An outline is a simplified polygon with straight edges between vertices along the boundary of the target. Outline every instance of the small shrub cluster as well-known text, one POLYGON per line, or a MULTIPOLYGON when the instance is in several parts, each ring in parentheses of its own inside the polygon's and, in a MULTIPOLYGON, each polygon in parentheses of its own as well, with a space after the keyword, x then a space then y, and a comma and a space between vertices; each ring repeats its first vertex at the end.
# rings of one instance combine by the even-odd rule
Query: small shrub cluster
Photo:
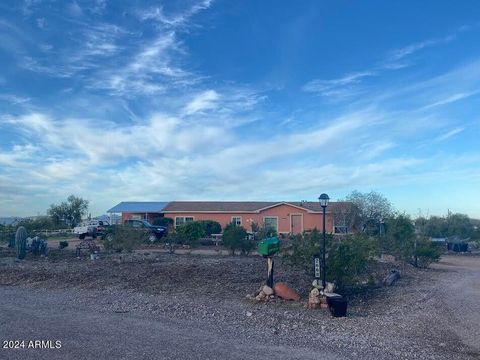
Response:
POLYGON ((378 241, 374 238, 364 234, 360 234, 355 236, 349 236, 345 237, 340 241, 334 241, 331 246, 328 252, 327 269, 327 277, 336 281, 339 288, 343 289, 354 286, 368 279, 375 261, 375 257, 379 255, 378 241))
MULTIPOLYGON (((338 286, 341 290, 354 285, 363 280, 368 279, 378 251, 378 244, 375 238, 362 234, 343 237, 341 241, 335 240, 332 235, 327 234, 326 239, 326 268, 327 272, 326 276, 328 281, 336 281, 338 286)), ((316 254, 321 256, 323 248, 323 236, 316 228, 312 231, 292 236, 286 247, 282 251, 283 261, 288 265, 301 268, 309 275, 313 274, 313 259, 316 254)))
POLYGON ((169 231, 168 235, 161 239, 172 254, 176 246, 181 245, 187 245, 191 247, 196 247, 201 239, 211 235, 212 234, 221 232, 221 226, 218 222, 212 221, 192 221, 169 231))
POLYGON ((148 242, 148 238, 149 234, 147 232, 139 231, 137 229, 125 226, 115 226, 112 231, 108 234, 104 240, 104 246, 106 250, 114 251, 118 252, 125 251, 129 252, 141 246, 143 242, 148 242))
POLYGON ((236 250, 240 250, 244 254, 248 254, 251 252, 255 245, 254 241, 248 238, 246 230, 241 226, 239 226, 233 223, 230 223, 224 228, 222 238, 224 246, 229 249, 232 255, 234 255, 236 250))
POLYGON ((59 249, 63 249, 67 247, 68 247, 69 244, 68 241, 60 241, 59 244, 59 249))

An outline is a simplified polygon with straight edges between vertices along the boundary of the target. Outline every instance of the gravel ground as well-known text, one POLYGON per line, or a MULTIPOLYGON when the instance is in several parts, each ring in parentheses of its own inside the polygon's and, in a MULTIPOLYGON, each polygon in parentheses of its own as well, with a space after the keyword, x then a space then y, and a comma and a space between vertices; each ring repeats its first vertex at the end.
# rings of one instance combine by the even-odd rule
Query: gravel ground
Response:
MULTIPOLYGON (((331 318, 326 311, 313 311, 305 308, 310 281, 300 272, 295 272, 277 263, 275 280, 290 283, 303 297, 300 303, 277 300, 266 303, 254 303, 245 298, 245 294, 254 292, 264 280, 266 271, 263 259, 256 257, 198 256, 143 253, 139 256, 107 258, 94 261, 78 260, 71 256, 52 256, 48 259, 28 260, 17 263, 8 257, 0 258, 0 293, 2 298, 0 331, 1 339, 33 337, 32 329, 38 328, 43 338, 55 338, 63 334, 66 346, 58 354, 68 358, 92 358, 90 350, 77 347, 76 336, 106 359, 165 358, 257 358, 271 354, 281 358, 430 359, 480 359, 479 341, 480 317, 480 257, 447 256, 430 270, 404 269, 404 275, 395 287, 385 289, 381 288, 351 299, 348 318, 331 318), (152 347, 156 342, 164 345, 152 347)), ((14 359, 22 353, 4 349, 3 353, 14 359)))

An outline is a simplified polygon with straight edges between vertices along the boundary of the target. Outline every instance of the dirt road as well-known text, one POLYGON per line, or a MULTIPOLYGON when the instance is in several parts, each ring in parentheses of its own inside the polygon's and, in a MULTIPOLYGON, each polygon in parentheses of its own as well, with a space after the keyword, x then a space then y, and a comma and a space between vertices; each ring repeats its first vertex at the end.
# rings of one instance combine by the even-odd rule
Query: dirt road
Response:
MULTIPOLYGON (((105 312, 92 312, 88 308, 75 306, 78 302, 72 302, 71 295, 63 291, 50 290, 46 291, 15 288, 1 288, 2 301, 0 317, 0 340, 25 340, 27 345, 29 340, 44 340, 61 341, 61 349, 1 349, 0 354, 1 359, 173 359, 251 359, 266 358, 273 353, 282 359, 316 359, 315 352, 309 349, 264 344, 235 337, 233 333, 220 337, 197 321, 172 320, 165 317, 152 318, 145 314, 105 312)), ((328 360, 339 358, 327 353, 324 358, 328 360)))
MULTIPOLYGON (((70 259, 12 262, 4 258, 0 265, 0 340, 61 340, 61 349, 0 349, 0 359, 254 359, 272 357, 283 359, 455 359, 462 360, 479 359, 480 301, 480 257, 448 256, 430 270, 407 270, 397 286, 388 289, 379 289, 367 299, 353 300, 349 305, 349 318, 332 319, 327 312, 306 310, 303 303, 276 301, 269 303, 255 303, 245 299, 245 294, 264 280, 264 265, 259 259, 176 255, 165 255, 152 259, 119 263, 106 259, 92 262, 70 259)), ((278 265, 277 279, 299 285, 299 289, 308 288, 295 275, 278 265)))
POLYGON ((462 341, 470 346, 478 352, 480 359, 480 257, 458 256, 445 257, 440 263, 434 265, 433 267, 444 272, 445 276, 440 276, 437 289, 439 298, 445 302, 444 312, 445 317, 450 320, 450 328, 462 341))

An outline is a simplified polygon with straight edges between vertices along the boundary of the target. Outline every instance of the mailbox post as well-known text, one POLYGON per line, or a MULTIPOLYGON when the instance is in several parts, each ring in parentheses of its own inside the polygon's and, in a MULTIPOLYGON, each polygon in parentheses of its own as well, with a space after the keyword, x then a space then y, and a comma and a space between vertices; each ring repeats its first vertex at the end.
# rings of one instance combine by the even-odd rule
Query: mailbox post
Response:
POLYGON ((314 277, 317 281, 318 284, 321 276, 321 256, 319 253, 315 253, 313 258, 314 262, 314 277))
POLYGON ((274 254, 278 252, 280 248, 280 242, 278 237, 271 237, 263 240, 259 242, 257 252, 265 258, 267 259, 267 286, 273 287, 273 278, 274 262, 273 258, 274 254))

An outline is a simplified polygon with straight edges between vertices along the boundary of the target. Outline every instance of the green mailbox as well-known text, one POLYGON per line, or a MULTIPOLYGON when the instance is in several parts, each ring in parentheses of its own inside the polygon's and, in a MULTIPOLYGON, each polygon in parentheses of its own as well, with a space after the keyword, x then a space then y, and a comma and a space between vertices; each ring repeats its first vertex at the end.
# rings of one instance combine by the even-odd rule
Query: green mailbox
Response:
POLYGON ((258 243, 258 248, 257 252, 261 255, 266 256, 271 256, 278 252, 280 249, 280 242, 278 238, 279 237, 271 237, 263 240, 258 243))

